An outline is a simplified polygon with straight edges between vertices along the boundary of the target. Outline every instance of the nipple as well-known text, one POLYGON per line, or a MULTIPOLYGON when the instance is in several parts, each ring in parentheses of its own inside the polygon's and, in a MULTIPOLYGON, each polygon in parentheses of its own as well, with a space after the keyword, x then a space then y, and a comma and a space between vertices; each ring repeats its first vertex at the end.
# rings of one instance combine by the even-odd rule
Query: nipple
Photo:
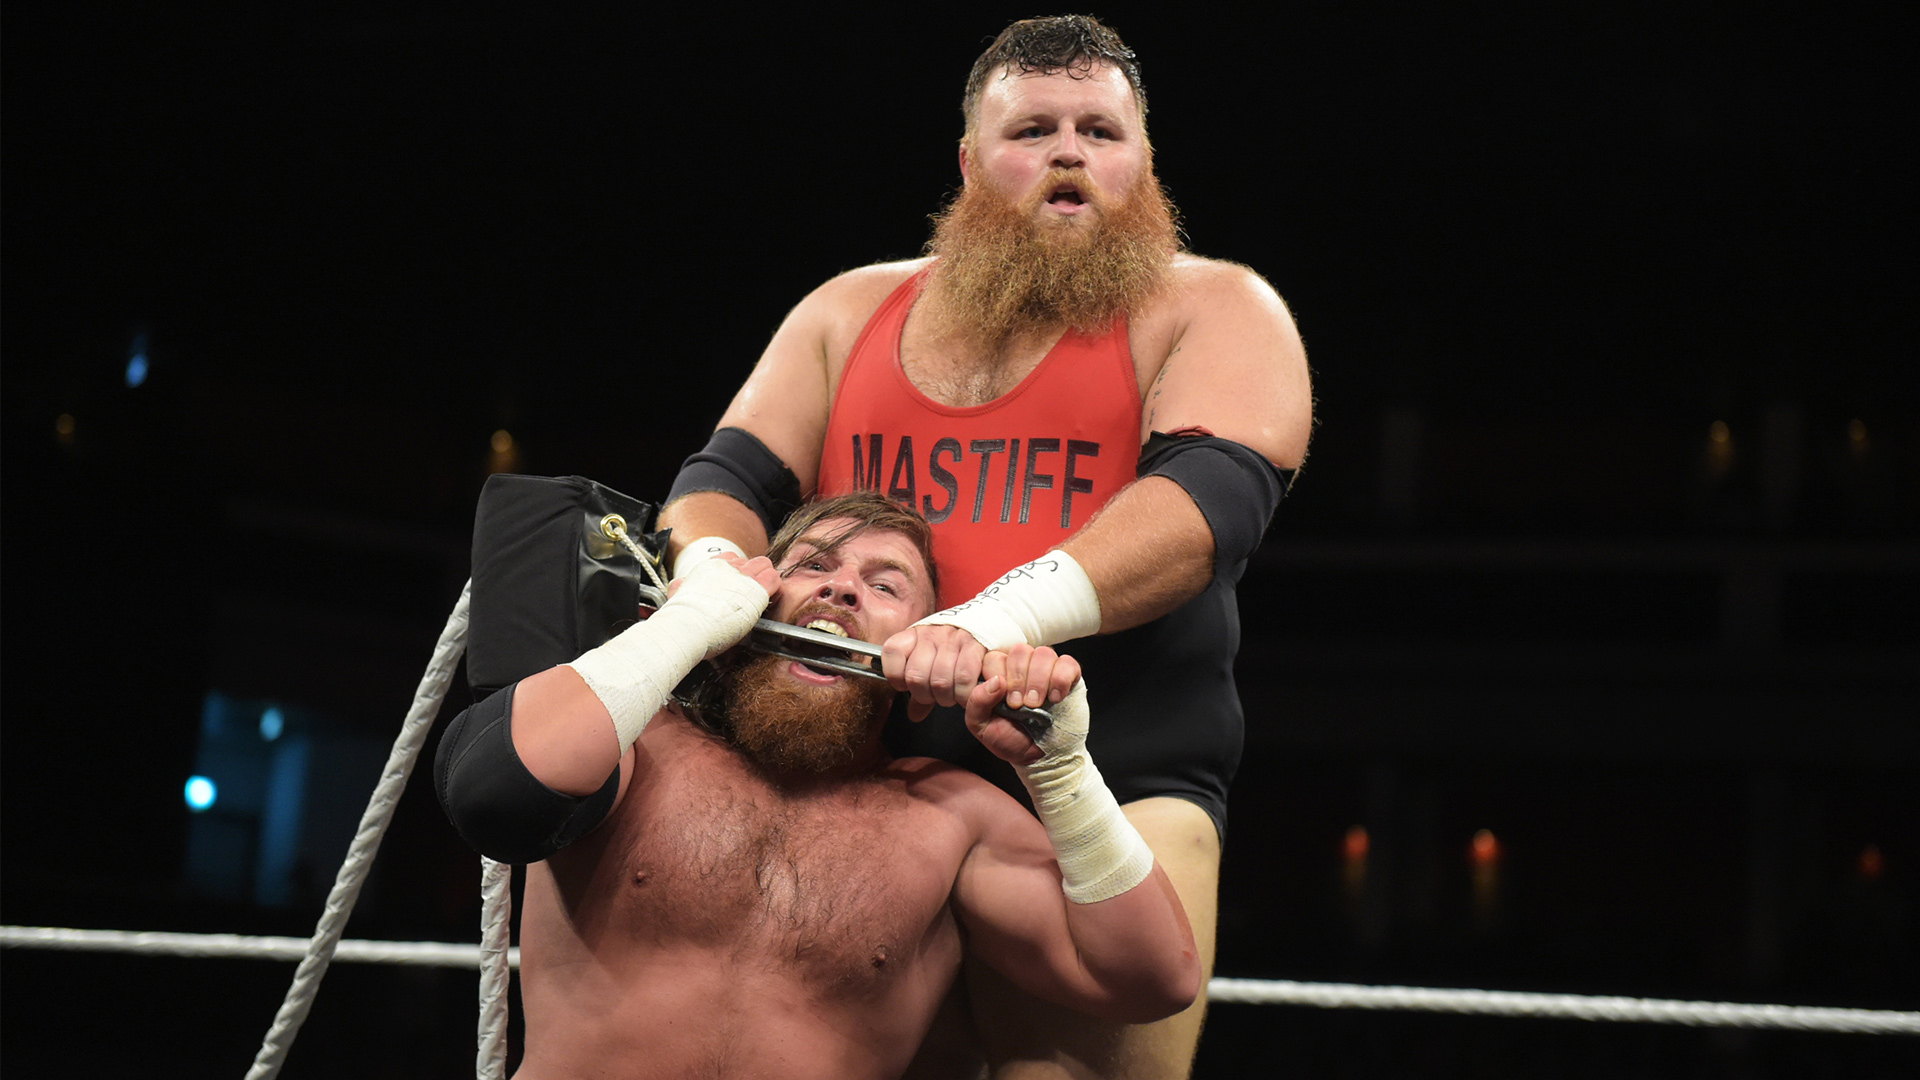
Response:
POLYGON ((635 870, 633 880, 635 885, 644 885, 648 879, 648 873, 645 869, 635 870))
POLYGON ((877 945, 874 950, 870 963, 875 970, 883 969, 887 963, 890 955, 888 947, 884 945, 877 945))

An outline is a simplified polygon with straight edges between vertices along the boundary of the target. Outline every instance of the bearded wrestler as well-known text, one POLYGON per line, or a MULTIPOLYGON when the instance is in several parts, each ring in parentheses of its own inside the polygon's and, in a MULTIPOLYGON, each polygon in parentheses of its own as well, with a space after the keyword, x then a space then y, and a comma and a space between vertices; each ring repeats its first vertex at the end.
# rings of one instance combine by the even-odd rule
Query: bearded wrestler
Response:
POLYGON ((990 655, 966 705, 970 729, 1032 782, 1041 820, 974 774, 930 759, 891 760, 879 740, 893 692, 882 682, 855 681, 770 655, 728 667, 720 700, 694 718, 664 702, 695 663, 731 648, 763 613, 793 624, 878 643, 934 608, 927 525, 883 496, 865 493, 817 502, 796 514, 762 559, 711 560, 695 568, 656 615, 575 661, 524 679, 456 718, 435 758, 442 803, 464 838, 496 859, 529 863, 521 933, 527 1038, 519 1080, 585 1077, 893 1077, 903 1073, 960 968, 963 944, 1032 993, 1117 1020, 1164 1016, 1187 1006, 1200 987, 1196 946, 1174 890, 1084 754, 1086 692, 1073 659, 1025 647, 990 655), (1038 745, 991 709, 1030 691, 1054 703, 1055 723, 1038 745))
MULTIPOLYGON (((1013 773, 977 748, 957 718, 927 711, 967 701, 992 650, 1071 641, 1104 703, 1093 745, 1121 802, 1181 894, 1210 972, 1227 789, 1239 761, 1244 723, 1231 672, 1239 634, 1234 588, 1308 447, 1312 399, 1303 347, 1285 304, 1253 270, 1182 251, 1170 206, 1155 176, 1138 64, 1113 30, 1085 17, 1027 20, 1008 27, 973 66, 963 101, 962 192, 939 218, 926 258, 859 268, 822 284, 787 316, 703 451, 687 461, 664 511, 683 567, 716 553, 764 551, 769 524, 806 491, 876 490, 919 510, 935 525, 943 609, 886 641, 885 673, 911 695, 910 718, 888 729, 890 749, 962 762, 1017 794, 1013 773)), ((1205 1003, 1152 1027, 1113 1027, 1051 1012, 1002 985, 990 969, 969 970, 974 1023, 996 1076, 1180 1077, 1189 1074, 1205 1003)))

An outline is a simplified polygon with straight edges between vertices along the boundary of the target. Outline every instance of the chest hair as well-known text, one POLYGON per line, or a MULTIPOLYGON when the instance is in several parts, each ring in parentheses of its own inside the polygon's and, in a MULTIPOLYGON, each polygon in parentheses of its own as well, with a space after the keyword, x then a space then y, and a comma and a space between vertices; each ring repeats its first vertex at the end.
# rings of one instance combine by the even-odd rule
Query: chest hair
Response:
POLYGON ((957 334, 934 335, 928 327, 915 325, 916 312, 910 315, 899 346, 902 367, 912 385, 934 400, 951 407, 971 407, 986 404, 1008 394, 1039 366, 1063 334, 1059 330, 1019 335, 995 348, 957 334))
POLYGON ((743 775, 730 782, 679 785, 644 816, 622 822, 615 850, 622 867, 624 915, 634 932, 663 944, 697 944, 744 963, 786 965, 808 982, 836 992, 862 993, 884 985, 914 951, 940 909, 950 885, 917 848, 914 806, 911 798, 879 781, 860 781, 798 796, 743 775))

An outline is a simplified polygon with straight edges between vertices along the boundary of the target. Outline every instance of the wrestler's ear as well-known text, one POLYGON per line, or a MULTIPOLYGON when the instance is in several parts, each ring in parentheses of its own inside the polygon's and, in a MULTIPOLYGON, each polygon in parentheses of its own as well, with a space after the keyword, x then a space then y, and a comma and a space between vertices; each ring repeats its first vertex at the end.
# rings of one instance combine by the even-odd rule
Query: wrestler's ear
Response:
POLYGON ((964 185, 969 179, 970 165, 968 140, 964 138, 960 141, 958 149, 958 157, 959 167, 964 185))

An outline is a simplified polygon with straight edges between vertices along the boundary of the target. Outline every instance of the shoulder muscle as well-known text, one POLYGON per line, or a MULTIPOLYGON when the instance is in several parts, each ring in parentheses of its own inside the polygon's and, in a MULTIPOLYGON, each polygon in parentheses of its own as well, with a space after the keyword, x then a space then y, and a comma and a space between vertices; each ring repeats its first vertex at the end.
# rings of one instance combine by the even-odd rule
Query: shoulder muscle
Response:
POLYGON ((1281 467, 1296 468, 1304 458, 1312 421, 1311 387, 1304 347, 1287 305, 1262 277, 1243 265, 1188 256, 1175 263, 1173 292, 1156 314, 1167 352, 1144 389, 1143 440, 1149 432, 1201 427, 1218 436, 1249 445, 1281 467))
POLYGON ((788 313, 718 425, 740 427, 752 433, 794 471, 804 492, 812 490, 817 481, 819 456, 838 375, 862 327, 886 296, 923 264, 925 260, 879 264, 842 273, 815 289, 788 313))

